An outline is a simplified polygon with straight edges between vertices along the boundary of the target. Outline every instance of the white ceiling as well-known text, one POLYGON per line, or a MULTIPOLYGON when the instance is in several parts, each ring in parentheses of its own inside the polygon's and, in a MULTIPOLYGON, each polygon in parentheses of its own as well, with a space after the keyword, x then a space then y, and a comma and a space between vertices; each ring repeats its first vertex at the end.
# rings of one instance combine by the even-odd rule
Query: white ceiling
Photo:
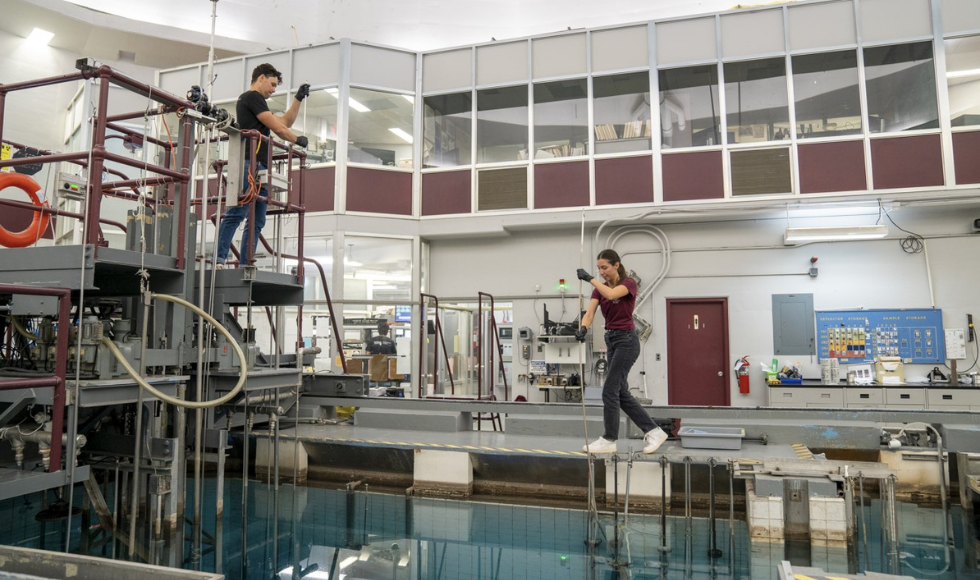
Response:
MULTIPOLYGON (((26 25, 59 27, 54 44, 69 42, 57 39, 59 34, 71 35, 64 18, 76 21, 74 34, 87 36, 90 45, 119 44, 121 50, 137 51, 137 59, 147 63, 156 60, 175 60, 185 58, 182 54, 171 55, 174 41, 206 47, 211 34, 212 9, 216 9, 215 30, 220 48, 227 51, 252 53, 325 42, 342 38, 414 50, 428 50, 584 28, 591 28, 726 10, 737 5, 733 0, 555 0, 274 0, 75 0, 0 0, 4 15, 0 27, 20 35, 31 31, 26 25), (149 40, 153 37, 169 40, 170 44, 161 46, 149 40), (9 22, 11 14, 18 15, 16 23, 9 22)), ((73 46, 85 48, 87 44, 76 39, 73 46)))

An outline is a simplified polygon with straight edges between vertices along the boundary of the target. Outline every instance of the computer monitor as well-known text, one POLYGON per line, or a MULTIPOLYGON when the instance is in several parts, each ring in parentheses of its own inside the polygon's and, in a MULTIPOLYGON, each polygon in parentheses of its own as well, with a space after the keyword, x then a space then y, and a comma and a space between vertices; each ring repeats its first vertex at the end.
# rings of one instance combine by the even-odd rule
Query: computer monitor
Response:
POLYGON ((395 322, 411 322, 412 310, 412 305, 399 305, 395 307, 395 322))

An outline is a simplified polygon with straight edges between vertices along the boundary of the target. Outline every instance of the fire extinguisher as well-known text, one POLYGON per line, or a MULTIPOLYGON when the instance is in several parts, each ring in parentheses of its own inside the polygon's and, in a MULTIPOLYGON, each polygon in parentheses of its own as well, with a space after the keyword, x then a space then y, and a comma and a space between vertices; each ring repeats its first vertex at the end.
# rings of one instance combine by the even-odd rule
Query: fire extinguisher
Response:
POLYGON ((739 390, 741 394, 749 394, 749 367, 748 356, 743 356, 735 363, 735 369, 738 379, 739 390))

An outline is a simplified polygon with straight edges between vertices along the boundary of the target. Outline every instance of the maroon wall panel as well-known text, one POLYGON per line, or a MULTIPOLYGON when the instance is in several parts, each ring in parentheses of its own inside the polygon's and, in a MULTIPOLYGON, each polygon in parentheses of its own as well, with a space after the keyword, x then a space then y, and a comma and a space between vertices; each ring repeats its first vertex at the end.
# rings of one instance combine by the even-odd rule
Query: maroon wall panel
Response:
POLYGON ((534 186, 535 209, 590 206, 589 162, 585 161, 570 162, 534 165, 534 186))
MULTIPOLYGON (((307 169, 304 173, 303 189, 304 197, 304 204, 307 212, 333 211, 335 196, 335 166, 319 167, 320 168, 307 169)), ((298 180, 290 192, 289 198, 291 203, 298 204, 298 180)), ((296 178, 298 171, 292 171, 291 180, 296 178)))
POLYGON ((423 174, 422 179, 422 204, 421 211, 423 216, 469 213, 472 211, 471 194, 471 170, 464 170, 423 174))
POLYGON ((652 158, 647 156, 595 160, 596 204, 600 205, 638 203, 653 203, 653 183, 652 158))
POLYGON ((980 131, 974 132, 955 133, 952 135, 955 172, 956 184, 973 184, 980 183, 980 146, 980 131))
POLYGON ((803 194, 848 191, 862 191, 867 189, 864 156, 864 141, 850 141, 812 144, 800 144, 798 150, 799 160, 800 190, 803 194))
POLYGON ((941 144, 940 135, 922 135, 920 136, 877 139, 871 140, 871 150, 873 170, 873 181, 875 189, 883 189, 940 186, 944 184, 941 144))
POLYGON ((724 198, 724 176, 722 151, 704 151, 698 152, 669 154, 662 157, 664 201, 681 201, 724 198))
POLYGON ((347 210, 351 211, 403 215, 412 215, 412 174, 410 173, 349 167, 347 178, 347 210))

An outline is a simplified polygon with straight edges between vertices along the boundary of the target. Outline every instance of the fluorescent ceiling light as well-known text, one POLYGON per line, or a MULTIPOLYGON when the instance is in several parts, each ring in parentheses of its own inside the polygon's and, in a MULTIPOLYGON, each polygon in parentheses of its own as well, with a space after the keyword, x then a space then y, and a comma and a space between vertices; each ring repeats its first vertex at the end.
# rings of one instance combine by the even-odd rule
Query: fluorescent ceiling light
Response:
POLYGON ((335 97, 337 97, 339 93, 338 89, 334 87, 335 88, 328 88, 324 89, 325 92, 335 97))
POLYGON ((947 78, 959 78, 975 76, 980 76, 980 69, 968 69, 970 70, 950 71, 946 74, 947 78))
POLYGON ((886 225, 872 225, 874 226, 814 227, 786 228, 785 244, 790 245, 803 242, 817 241, 881 239, 888 235, 888 229, 886 225))
POLYGON ((413 142, 413 138, 410 134, 399 128, 390 128, 389 131, 393 133, 411 145, 413 142))
POLYGON ((342 570, 348 567, 358 560, 358 555, 353 555, 346 558, 340 562, 339 567, 342 570))
POLYGON ((349 104, 351 108, 357 111, 362 113, 371 111, 369 108, 352 98, 349 98, 349 104))
POLYGON ((402 97, 408 101, 408 102, 413 104, 415 103, 415 99, 413 95, 407 95, 403 94, 402 97))
POLYGON ((26 41, 43 45, 48 45, 51 40, 53 39, 54 33, 38 28, 34 28, 31 33, 27 37, 26 41))

